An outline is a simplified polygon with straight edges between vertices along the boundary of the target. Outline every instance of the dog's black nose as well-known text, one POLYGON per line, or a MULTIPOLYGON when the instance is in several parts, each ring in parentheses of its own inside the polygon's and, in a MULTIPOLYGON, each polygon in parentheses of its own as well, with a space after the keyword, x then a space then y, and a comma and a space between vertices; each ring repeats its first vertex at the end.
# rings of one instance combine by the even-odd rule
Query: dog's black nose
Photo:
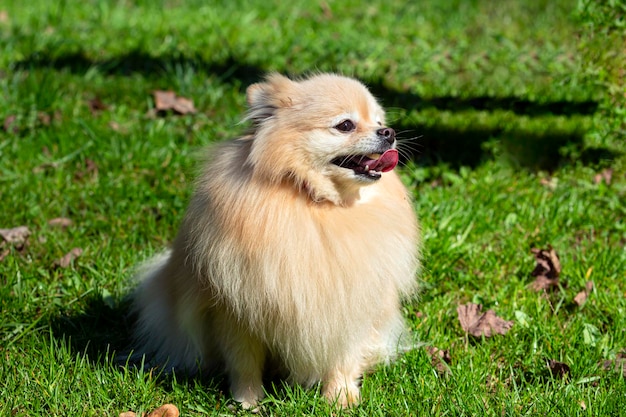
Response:
POLYGON ((389 144, 393 144, 395 141, 395 133, 394 129, 386 127, 382 128, 377 131, 378 136, 385 138, 385 139, 389 144))

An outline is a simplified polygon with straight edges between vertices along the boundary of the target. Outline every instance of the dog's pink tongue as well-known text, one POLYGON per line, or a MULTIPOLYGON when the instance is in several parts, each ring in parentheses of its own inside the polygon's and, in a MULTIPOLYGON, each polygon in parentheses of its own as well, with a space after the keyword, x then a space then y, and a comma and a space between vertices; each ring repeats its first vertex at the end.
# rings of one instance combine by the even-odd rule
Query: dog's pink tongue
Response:
POLYGON ((383 172, 387 172, 393 170, 397 164, 399 160, 398 151, 395 149, 389 149, 382 154, 379 159, 376 160, 374 166, 370 166, 370 169, 375 169, 383 172))

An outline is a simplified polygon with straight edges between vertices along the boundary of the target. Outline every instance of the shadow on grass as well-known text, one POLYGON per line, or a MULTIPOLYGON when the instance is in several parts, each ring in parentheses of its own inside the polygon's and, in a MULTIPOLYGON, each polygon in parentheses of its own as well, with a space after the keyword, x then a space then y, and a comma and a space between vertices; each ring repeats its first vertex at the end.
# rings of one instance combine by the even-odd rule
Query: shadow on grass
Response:
POLYGON ((104 60, 94 60, 88 57, 82 52, 77 52, 58 56, 54 56, 43 53, 37 53, 26 59, 16 63, 14 67, 17 70, 29 70, 35 68, 48 68, 56 70, 68 70, 74 73, 83 74, 92 69, 96 69, 105 74, 125 76, 138 73, 148 79, 161 78, 166 73, 177 67, 192 68, 200 72, 215 74, 222 81, 237 80, 246 85, 259 81, 267 71, 260 68, 236 61, 231 58, 218 62, 207 61, 199 55, 193 56, 166 56, 156 57, 139 50, 134 50, 118 57, 104 60))
MULTIPOLYGON (((124 366, 139 369, 144 365, 143 358, 137 356, 129 359, 134 345, 132 334, 136 319, 131 313, 131 305, 130 296, 117 304, 102 298, 98 293, 83 300, 85 307, 80 314, 62 314, 53 318, 49 324, 53 337, 67 345, 75 355, 84 355, 94 365, 117 364, 121 372, 124 366)), ((204 391, 226 401, 230 400, 228 379, 221 369, 210 371, 204 370, 192 375, 181 373, 162 372, 161 368, 146 366, 145 370, 162 385, 167 386, 175 383, 192 386, 199 383, 204 391)), ((285 385, 286 375, 277 370, 278 366, 271 362, 264 376, 264 386, 269 396, 284 398, 290 388, 285 385)))
POLYGON ((577 101, 569 101, 563 100, 543 102, 514 97, 479 96, 471 97, 445 96, 430 98, 424 98, 412 93, 393 90, 386 87, 380 82, 367 83, 372 92, 389 106, 405 108, 417 108, 421 109, 432 108, 454 112, 469 110, 489 111, 498 110, 507 110, 520 115, 534 116, 547 115, 592 115, 599 109, 599 103, 591 100, 577 101))
POLYGON ((144 366, 143 357, 128 357, 132 353, 133 343, 132 331, 135 323, 135 319, 130 312, 131 308, 130 299, 117 303, 108 302, 97 294, 83 301, 85 307, 81 313, 75 314, 62 314, 52 319, 49 325, 54 338, 67 345, 74 355, 85 357, 92 366, 115 366, 122 374, 128 369, 137 371, 139 378, 142 367, 144 371, 144 377, 149 377, 166 390, 172 390, 173 383, 191 390, 201 386, 202 393, 212 399, 217 403, 227 404, 231 402, 229 393, 228 382, 224 374, 218 372, 210 373, 204 373, 200 372, 194 375, 188 375, 184 373, 165 372, 159 367, 144 366))
MULTIPOLYGON (((397 130, 418 137, 405 150, 405 159, 412 159, 420 165, 430 166, 443 163, 454 169, 464 166, 473 168, 494 157, 494 151, 489 146, 495 141, 499 143, 498 153, 516 167, 533 171, 542 170, 553 171, 563 166, 575 163, 596 166, 616 158, 620 154, 608 148, 591 148, 584 145, 585 128, 581 127, 559 128, 549 128, 533 129, 529 127, 477 125, 467 124, 460 125, 438 124, 419 124, 410 120, 401 120, 394 126, 397 130)), ((591 116, 598 111, 599 103, 595 101, 534 101, 517 97, 445 97, 425 98, 409 92, 391 90, 379 81, 367 84, 387 108, 400 108, 408 111, 434 109, 452 114, 471 111, 507 111, 531 121, 535 120, 549 120, 550 116, 572 117, 591 116)))
POLYGON ((397 125, 397 130, 418 136, 408 144, 400 146, 405 148, 403 152, 403 163, 410 159, 422 166, 430 166, 443 164, 453 169, 458 169, 463 166, 475 168, 485 161, 494 158, 494 153, 514 167, 530 171, 545 171, 552 172, 565 166, 577 163, 587 166, 597 167, 606 165, 619 156, 619 152, 603 147, 589 147, 584 144, 584 130, 566 131, 552 131, 534 132, 526 130, 505 130, 497 128, 447 127, 400 123, 397 125), (497 150, 493 149, 493 143, 497 143, 497 150))
POLYGON ((86 306, 81 313, 64 313, 54 318, 50 323, 50 327, 55 338, 64 339, 77 354, 86 354, 92 362, 104 362, 106 354, 110 356, 128 350, 132 344, 132 328, 135 320, 130 316, 130 301, 126 301, 116 304, 105 301, 99 294, 91 296, 81 302, 86 306))
MULTIPOLYGON (((538 170, 551 171, 568 164, 577 163, 595 166, 614 159, 618 154, 607 148, 586 149, 583 141, 584 131, 579 130, 561 131, 548 129, 541 132, 530 130, 516 131, 514 126, 505 132, 500 127, 433 125, 417 124, 408 120, 393 125, 395 129, 419 137, 405 151, 405 159, 411 159, 421 166, 444 164, 455 170, 463 165, 472 168, 493 157, 493 150, 487 149, 490 141, 505 138, 502 149, 505 158, 511 160, 515 166, 533 171, 538 170)), ((232 58, 217 62, 209 61, 199 55, 190 56, 174 55, 156 57, 139 50, 135 50, 123 55, 109 60, 94 60, 79 52, 56 56, 41 52, 15 64, 15 69, 50 68, 56 70, 67 70, 77 73, 84 73, 94 68, 106 74, 125 75, 140 73, 147 78, 157 78, 179 66, 194 68, 198 72, 212 73, 225 82, 237 81, 244 85, 256 82, 267 72, 264 68, 250 65, 232 58)), ((598 102, 589 100, 576 102, 564 100, 543 102, 515 97, 454 97, 450 96, 427 98, 408 92, 392 90, 379 80, 365 80, 369 87, 387 108, 400 108, 410 110, 435 109, 452 113, 471 110, 484 111, 505 110, 524 117, 591 115, 598 110, 598 102)))

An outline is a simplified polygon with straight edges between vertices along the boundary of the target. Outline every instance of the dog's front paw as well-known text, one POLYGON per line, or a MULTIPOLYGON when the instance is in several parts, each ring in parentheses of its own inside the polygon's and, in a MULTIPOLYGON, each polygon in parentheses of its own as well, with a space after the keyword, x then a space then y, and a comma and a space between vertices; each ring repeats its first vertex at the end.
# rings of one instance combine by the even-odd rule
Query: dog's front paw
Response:
MULTIPOLYGON (((247 401, 243 401, 238 403, 240 408, 254 414, 260 413, 261 409, 261 407, 255 402, 256 403, 251 403, 247 401)), ((228 406, 228 408, 231 412, 236 413, 238 409, 237 405, 232 404, 228 406)))
POLYGON ((330 384, 324 387, 323 394, 327 401, 331 404, 339 408, 348 408, 357 405, 360 401, 360 389, 356 384, 352 383, 346 384, 330 384))
POLYGON ((262 386, 242 386, 232 387, 232 391, 234 400, 239 403, 242 409, 246 410, 253 413, 257 413, 260 411, 259 402, 263 397, 263 391, 262 386))

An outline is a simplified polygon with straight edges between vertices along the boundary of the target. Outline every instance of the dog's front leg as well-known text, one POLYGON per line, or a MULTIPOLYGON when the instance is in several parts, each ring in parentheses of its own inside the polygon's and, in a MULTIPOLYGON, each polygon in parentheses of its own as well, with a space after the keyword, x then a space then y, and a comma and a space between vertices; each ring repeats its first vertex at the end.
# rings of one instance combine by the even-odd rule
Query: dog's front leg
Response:
POLYGON ((245 409, 252 409, 257 406, 258 402, 264 395, 262 383, 262 374, 265 361, 266 353, 264 345, 258 340, 240 329, 231 329, 228 335, 222 339, 222 351, 224 358, 226 371, 230 380, 230 386, 233 397, 245 409))
POLYGON ((346 408, 358 404, 360 400, 360 396, 359 379, 362 374, 362 366, 356 363, 346 367, 337 367, 327 374, 322 382, 322 393, 329 403, 334 404, 340 408, 346 408))

